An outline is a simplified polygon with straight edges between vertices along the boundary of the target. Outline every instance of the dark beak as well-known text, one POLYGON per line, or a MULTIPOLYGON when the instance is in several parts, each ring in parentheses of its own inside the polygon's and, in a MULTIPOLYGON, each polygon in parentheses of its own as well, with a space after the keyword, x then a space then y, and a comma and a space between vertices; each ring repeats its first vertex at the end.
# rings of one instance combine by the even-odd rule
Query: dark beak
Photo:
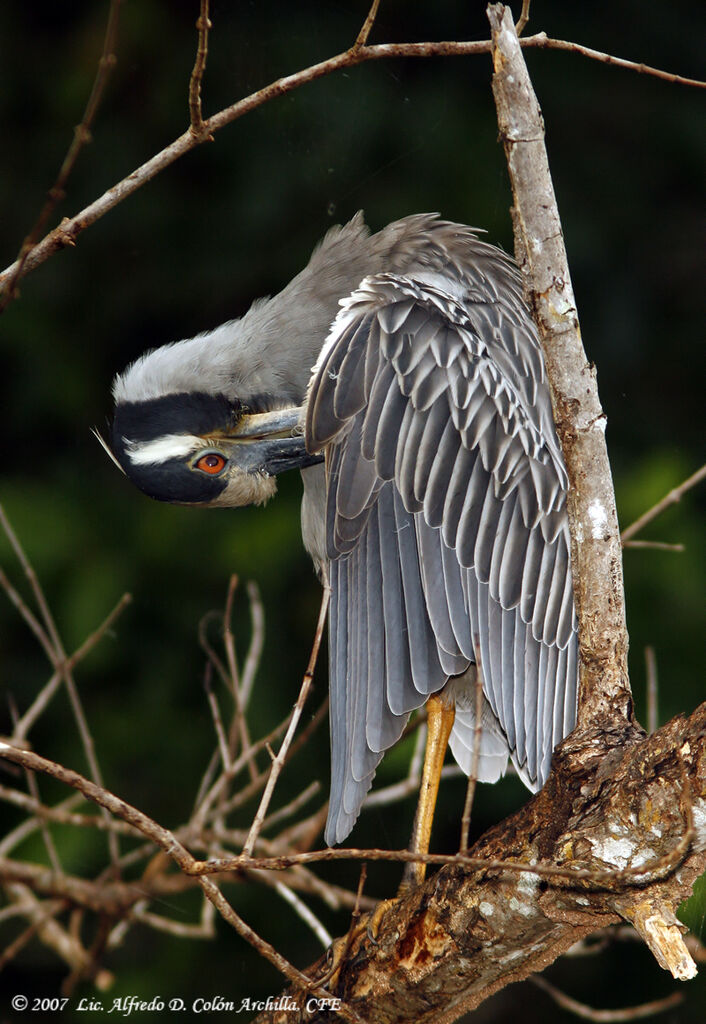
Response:
POLYGON ((245 458, 235 458, 238 463, 251 470, 255 469, 274 475, 292 469, 300 469, 323 462, 323 455, 312 455, 307 452, 301 424, 302 410, 299 406, 270 412, 249 414, 240 418, 234 433, 227 435, 231 444, 235 442, 245 458))

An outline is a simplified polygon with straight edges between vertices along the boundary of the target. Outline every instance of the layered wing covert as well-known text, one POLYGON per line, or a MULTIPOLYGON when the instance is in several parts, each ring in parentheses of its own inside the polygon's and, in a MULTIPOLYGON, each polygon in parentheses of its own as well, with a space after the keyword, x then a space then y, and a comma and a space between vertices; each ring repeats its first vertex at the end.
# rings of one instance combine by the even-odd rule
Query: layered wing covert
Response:
MULTIPOLYGON (((398 738, 410 712, 479 659, 487 707, 486 777, 498 778, 504 748, 531 789, 540 786, 548 774, 552 750, 574 724, 577 673, 576 638, 565 505, 567 478, 555 432, 540 348, 511 271, 505 280, 468 282, 450 294, 422 274, 406 277, 383 273, 366 279, 343 305, 313 373, 306 413, 306 441, 309 452, 325 451, 327 470, 327 551, 332 589, 331 643, 332 795, 326 841, 340 842, 350 830, 383 751, 398 738)), ((468 770, 469 708, 464 708, 451 747, 468 770)))

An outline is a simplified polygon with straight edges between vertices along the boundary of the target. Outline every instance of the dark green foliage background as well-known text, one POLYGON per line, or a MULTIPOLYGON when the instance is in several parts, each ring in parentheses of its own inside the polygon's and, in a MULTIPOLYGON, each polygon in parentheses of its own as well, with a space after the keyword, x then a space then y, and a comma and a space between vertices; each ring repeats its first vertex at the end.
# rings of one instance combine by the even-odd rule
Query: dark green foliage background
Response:
MULTIPOLYGON (((77 673, 108 787, 170 827, 184 820, 215 741, 203 692, 197 624, 205 613, 222 605, 230 572, 258 581, 266 608, 268 641, 253 707, 253 732, 266 730, 284 716, 295 698, 311 641, 320 592, 298 538, 299 479, 281 480, 280 495, 267 509, 211 512, 156 505, 136 492, 110 466, 88 432, 110 414, 110 378, 143 350, 206 329, 245 311, 253 297, 280 289, 302 265, 325 230, 363 208, 373 229, 407 213, 429 210, 488 229, 489 239, 511 250, 509 191, 491 95, 489 57, 370 64, 326 78, 254 112, 172 167, 22 282, 22 295, 0 319, 2 448, 0 496, 45 586, 67 647, 76 648, 126 589, 134 594, 133 606, 77 673)), ((542 107, 587 351, 598 367, 622 524, 626 525, 704 461, 703 186, 706 162, 702 93, 559 53, 534 51, 526 55, 542 107)), ((107 3, 5 4, 0 35, 2 154, 0 161, 0 235, 4 266, 12 260, 51 186, 90 89, 102 43, 107 3)), ((115 69, 89 145, 72 176, 61 215, 75 213, 181 133, 188 123, 187 84, 194 57, 197 0, 132 0, 123 7, 115 69)), ((645 537, 686 543, 687 554, 628 551, 625 559, 632 679, 639 716, 644 720, 644 646, 654 645, 660 669, 660 716, 663 721, 703 700, 705 501, 703 487, 649 528, 645 537)), ((353 41, 365 14, 365 2, 231 3, 215 2, 203 107, 209 114, 270 81, 340 51, 353 41)), ((221 924, 217 943, 189 942, 133 928, 125 945, 109 954, 107 966, 117 974, 113 995, 256 998, 278 993, 282 980, 221 924)), ((535 0, 530 28, 696 77, 705 24, 691 3, 643 4, 633 0, 576 4, 535 0)), ((673 987, 642 948, 622 945, 606 956, 556 964, 549 976, 576 996, 600 1007, 658 998, 673 987)), ((384 0, 372 41, 487 37, 483 3, 446 0, 415 4, 384 0)), ((47 677, 49 667, 5 597, 0 600, 1 731, 10 731, 8 697, 23 711, 47 677)), ((318 954, 311 937, 287 906, 265 890, 238 885, 227 890, 238 912, 301 967, 318 954)), ((0 1019, 7 1019, 11 993, 54 994, 65 972, 35 943, 3 972, 0 1019)), ((85 764, 62 693, 31 736, 36 750, 84 772, 85 764)), ((569 1019, 534 988, 507 990, 473 1016, 475 1021, 515 1021, 520 1004, 525 1024, 569 1019)), ((404 845, 413 813, 412 801, 396 809, 364 814, 353 837, 357 845, 404 845)), ((323 729, 317 743, 293 762, 276 796, 282 803, 313 778, 328 782, 327 738, 323 729)), ((55 829, 66 870, 89 874, 105 864, 102 840, 55 829)), ((477 796, 477 830, 500 818, 525 798, 521 785, 509 779, 477 796)), ((464 788, 460 781, 444 786, 434 846, 454 849, 464 788)), ((702 1023, 706 988, 700 979, 670 1021, 702 1023)), ((157 910, 185 921, 197 918, 197 899, 173 899, 157 910)), ((390 895, 398 873, 378 867, 370 872, 368 891, 390 895)), ((404 751, 387 756, 379 780, 392 781, 405 769, 404 751)), ((704 888, 689 909, 691 927, 704 929, 704 888)), ((241 649, 247 637, 247 607, 240 599, 236 627, 241 649)), ((4 538, 0 538, 1 563, 20 579, 4 538)), ((347 928, 347 919, 321 912, 334 934, 347 928)), ((355 887, 358 870, 349 864, 336 872, 355 887)), ((43 860, 37 839, 22 850, 29 859, 43 860)), ((47 800, 66 794, 40 779, 47 800)), ((5 923, 0 934, 6 945, 17 926, 5 923)), ((325 693, 326 671, 318 671, 317 697, 325 693)))

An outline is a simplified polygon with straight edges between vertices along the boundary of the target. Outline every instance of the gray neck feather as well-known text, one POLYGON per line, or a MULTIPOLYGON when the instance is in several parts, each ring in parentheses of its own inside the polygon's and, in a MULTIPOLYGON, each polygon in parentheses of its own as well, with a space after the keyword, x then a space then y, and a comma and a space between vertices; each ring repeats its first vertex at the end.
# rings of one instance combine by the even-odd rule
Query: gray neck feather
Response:
POLYGON ((393 223, 371 237, 360 212, 346 226, 333 228, 316 248, 306 268, 274 297, 256 301, 242 319, 230 321, 211 331, 148 352, 115 378, 113 392, 116 402, 140 402, 170 394, 197 390, 233 398, 264 393, 286 405, 303 403, 311 371, 338 310, 340 300, 349 295, 366 276, 384 271, 416 273, 432 278, 450 262, 463 264, 469 257, 486 264, 486 275, 498 261, 498 252, 477 239, 470 229, 441 221, 433 214, 416 215, 393 223))

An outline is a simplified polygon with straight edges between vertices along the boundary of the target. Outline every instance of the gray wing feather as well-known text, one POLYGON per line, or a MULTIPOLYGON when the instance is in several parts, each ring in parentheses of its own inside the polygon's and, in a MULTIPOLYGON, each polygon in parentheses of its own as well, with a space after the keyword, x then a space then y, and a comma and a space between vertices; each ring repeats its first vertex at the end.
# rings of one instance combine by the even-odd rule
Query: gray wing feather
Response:
POLYGON ((430 620, 425 593, 422 586, 419 553, 413 516, 407 511, 397 489, 393 488, 397 543, 401 572, 406 618, 406 634, 410 652, 412 679, 416 692, 412 696, 411 706, 403 708, 404 712, 418 707, 424 702, 419 695, 427 696, 443 687, 448 677, 441 667, 436 639, 430 620))
POLYGON ((389 536, 396 536, 397 526, 394 504, 394 487, 389 483, 380 490, 378 502, 379 540, 379 555, 382 568, 384 623, 386 662, 386 699, 391 712, 400 716, 423 703, 413 684, 411 659, 400 557, 394 545, 388 542, 389 536))
POLYGON ((380 550, 379 508, 375 508, 371 514, 369 522, 368 547, 366 569, 366 582, 369 632, 368 659, 368 683, 367 704, 364 710, 367 740, 371 750, 382 753, 399 738, 408 719, 408 714, 394 715, 390 708, 385 683, 390 674, 386 672, 386 651, 388 646, 383 625, 384 621, 382 564, 380 550))
MULTIPOLYGON (((499 736, 527 784, 534 789, 547 777, 553 748, 574 724, 576 711, 577 647, 565 506, 567 479, 554 429, 540 348, 511 271, 503 281, 496 265, 470 281, 466 270, 464 299, 418 277, 382 274, 367 279, 343 306, 316 367, 307 404, 305 431, 308 450, 327 452, 327 553, 332 565, 331 658, 332 716, 332 791, 327 841, 339 841, 351 826, 383 751, 400 735, 410 711, 472 665, 478 649, 484 690, 493 724, 486 752, 497 773, 499 736)), ((467 708, 455 744, 467 757, 469 720, 467 708)))

